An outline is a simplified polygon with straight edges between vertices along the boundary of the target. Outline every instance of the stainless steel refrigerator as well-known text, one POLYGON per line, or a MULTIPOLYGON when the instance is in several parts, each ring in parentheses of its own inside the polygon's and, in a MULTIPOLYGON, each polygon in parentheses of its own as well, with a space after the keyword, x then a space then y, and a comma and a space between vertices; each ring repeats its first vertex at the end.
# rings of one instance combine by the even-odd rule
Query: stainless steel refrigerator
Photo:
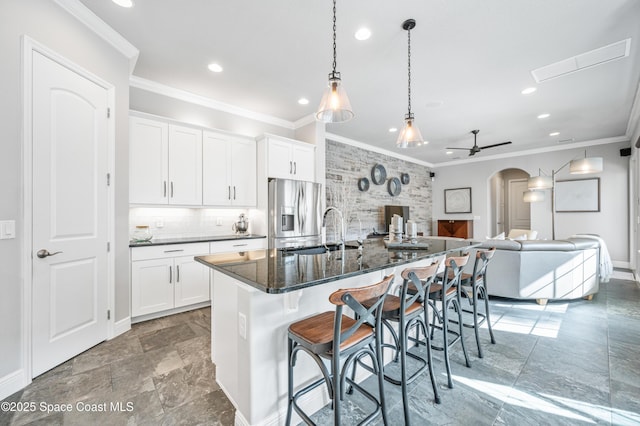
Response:
POLYGON ((268 186, 269 190, 269 228, 269 248, 290 248, 316 246, 321 244, 321 185, 317 183, 284 179, 271 179, 268 186))

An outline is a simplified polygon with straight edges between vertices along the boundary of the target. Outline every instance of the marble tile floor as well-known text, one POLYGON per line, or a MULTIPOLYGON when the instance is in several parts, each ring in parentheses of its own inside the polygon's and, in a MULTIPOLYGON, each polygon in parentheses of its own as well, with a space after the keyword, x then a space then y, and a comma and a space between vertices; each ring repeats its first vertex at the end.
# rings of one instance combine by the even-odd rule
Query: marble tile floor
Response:
MULTIPOLYGON (((447 389, 442 353, 436 352, 434 364, 443 404, 434 404, 428 373, 409 386, 413 425, 575 425, 579 424, 640 425, 640 286, 632 280, 613 279, 603 285, 592 301, 552 302, 543 307, 530 302, 491 298, 491 310, 497 344, 491 346, 486 329, 481 332, 485 358, 478 359, 473 332, 466 330, 465 339, 473 367, 466 369, 459 345, 451 353, 454 389, 447 389)), ((9 413, 0 411, 0 425, 234 425, 234 409, 215 381, 215 367, 210 361, 210 310, 206 308, 133 325, 129 332, 95 347, 35 379, 28 387, 4 400, 73 405, 72 411, 48 414, 44 411, 9 413), (106 402, 106 411, 79 412, 76 405, 98 409, 106 402)), ((385 388, 391 425, 403 424, 400 388, 387 383, 385 388)), ((343 424, 354 424, 371 403, 356 394, 344 403, 343 424)), ((331 412, 326 408, 313 416, 320 424, 331 424, 331 412)), ((375 390, 375 381, 368 379, 364 385, 375 390)))

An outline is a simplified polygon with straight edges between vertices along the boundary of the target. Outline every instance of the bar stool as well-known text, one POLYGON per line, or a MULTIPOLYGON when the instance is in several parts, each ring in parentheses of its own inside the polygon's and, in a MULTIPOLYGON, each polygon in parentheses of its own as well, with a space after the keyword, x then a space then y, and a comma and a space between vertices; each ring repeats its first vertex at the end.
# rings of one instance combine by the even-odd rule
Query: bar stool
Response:
POLYGON ((445 363, 448 379, 448 387, 453 389, 449 356, 449 348, 460 340, 464 355, 466 366, 470 368, 471 366, 463 339, 463 324, 461 304, 460 283, 462 268, 467 264, 469 257, 469 252, 462 256, 453 256, 445 259, 445 270, 441 277, 440 283, 431 285, 429 296, 427 301, 433 312, 433 320, 431 326, 431 333, 432 349, 444 352, 445 363), (458 331, 449 329, 449 316, 448 312, 451 307, 455 309, 458 315, 458 331), (435 329, 442 330, 443 338, 443 344, 440 346, 433 344, 434 333, 435 329), (437 308, 436 302, 441 303, 441 309, 437 308), (435 323, 437 317, 439 325, 435 323), (450 334, 453 338, 449 339, 450 334))
POLYGON ((473 315, 473 323, 463 323, 464 327, 474 328, 479 358, 483 358, 479 334, 479 327, 486 321, 492 344, 496 343, 491 324, 487 290, 486 287, 486 273, 487 267, 495 253, 496 248, 494 247, 488 250, 477 250, 476 257, 472 274, 462 273, 460 283, 462 290, 462 294, 469 302, 472 309, 463 309, 464 312, 469 313, 473 315), (484 299, 484 313, 478 311, 478 304, 480 299, 484 299))
POLYGON ((309 425, 315 424, 297 404, 297 399, 325 383, 332 402, 335 425, 341 425, 340 404, 344 394, 345 383, 355 388, 367 398, 376 404, 376 409, 359 424, 367 423, 381 413, 384 424, 388 424, 384 397, 381 349, 381 333, 382 307, 390 284, 394 278, 391 274, 378 283, 366 287, 337 290, 329 296, 329 301, 336 306, 335 311, 328 311, 290 324, 288 334, 288 407, 286 425, 290 425, 292 409, 309 425), (359 385, 346 374, 350 366, 362 354, 367 354, 378 377, 379 395, 378 399, 359 385), (307 353, 318 365, 323 377, 295 392, 293 388, 293 371, 299 351, 307 353), (343 309, 345 305, 352 309, 356 315, 356 320, 343 314, 343 309), (370 306, 364 307, 362 302, 374 299, 370 306), (323 359, 330 360, 330 370, 325 366, 323 359), (341 358, 346 358, 341 371, 340 364, 341 358))

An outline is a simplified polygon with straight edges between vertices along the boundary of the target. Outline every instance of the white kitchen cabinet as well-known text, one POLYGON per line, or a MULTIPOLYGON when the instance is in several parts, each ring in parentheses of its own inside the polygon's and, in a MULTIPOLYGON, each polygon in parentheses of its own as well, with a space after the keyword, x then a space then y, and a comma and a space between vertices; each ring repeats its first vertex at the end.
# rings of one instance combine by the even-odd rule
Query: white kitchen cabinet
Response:
POLYGON ((203 136, 203 204, 210 206, 246 206, 250 207, 256 205, 256 145, 254 140, 208 131, 204 131, 203 136))
POLYGON ((203 302, 210 301, 209 286, 209 273, 208 269, 194 260, 194 256, 207 254, 209 250, 209 243, 200 243, 137 247, 131 249, 131 290, 132 317, 146 315, 203 302))
POLYGON ((135 204, 153 204, 202 205, 202 132, 197 129, 167 123, 140 117, 130 117, 130 203, 135 204))
POLYGON ((266 145, 267 165, 267 177, 282 178, 309 181, 315 181, 315 146, 307 143, 270 135, 268 135, 263 138, 266 145))

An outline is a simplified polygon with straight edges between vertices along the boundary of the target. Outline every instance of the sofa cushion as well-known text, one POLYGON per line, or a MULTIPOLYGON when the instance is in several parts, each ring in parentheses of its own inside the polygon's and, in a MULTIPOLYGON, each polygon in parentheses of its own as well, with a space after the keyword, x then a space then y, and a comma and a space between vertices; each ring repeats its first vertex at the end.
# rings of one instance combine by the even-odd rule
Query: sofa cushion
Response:
POLYGON ((521 241, 521 251, 572 251, 576 250, 576 246, 572 242, 564 240, 530 240, 525 241, 521 241))
POLYGON ((521 250, 521 241, 503 240, 487 240, 482 243, 481 248, 489 249, 494 247, 501 250, 510 250, 517 251, 521 250))
POLYGON ((598 240, 587 238, 571 237, 573 238, 568 238, 567 241, 569 241, 574 244, 575 248, 580 250, 585 249, 592 248, 596 248, 600 245, 598 240))

